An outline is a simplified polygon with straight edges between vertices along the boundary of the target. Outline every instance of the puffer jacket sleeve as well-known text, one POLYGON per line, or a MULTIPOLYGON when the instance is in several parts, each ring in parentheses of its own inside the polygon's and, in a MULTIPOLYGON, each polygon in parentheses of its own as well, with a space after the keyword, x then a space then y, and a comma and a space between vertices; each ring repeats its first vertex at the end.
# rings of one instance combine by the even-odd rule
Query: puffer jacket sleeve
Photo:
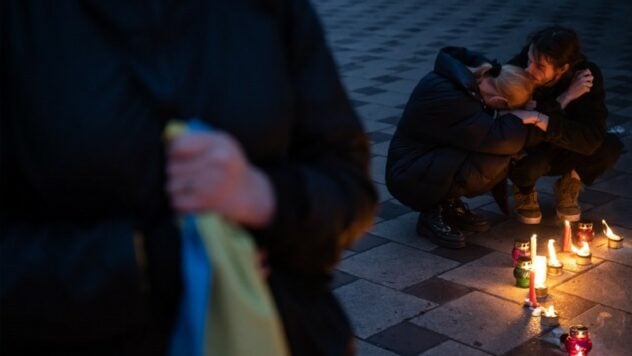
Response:
POLYGON ((377 196, 368 174, 369 152, 368 141, 358 118, 354 112, 338 78, 334 62, 325 42, 322 30, 314 11, 306 0, 292 0, 286 28, 288 54, 295 97, 295 119, 288 156, 281 164, 263 167, 271 177, 277 196, 277 213, 271 226, 265 230, 253 232, 268 249, 272 267, 288 269, 299 273, 316 274, 330 271, 344 248, 349 246, 357 237, 369 228, 376 208, 377 196))
POLYGON ((406 115, 410 118, 409 130, 415 139, 430 140, 437 143, 450 145, 469 151, 492 154, 509 155, 519 152, 524 146, 528 132, 528 127, 516 116, 509 114, 495 118, 486 111, 478 100, 461 91, 443 83, 427 89, 425 93, 419 92, 407 109, 406 115))

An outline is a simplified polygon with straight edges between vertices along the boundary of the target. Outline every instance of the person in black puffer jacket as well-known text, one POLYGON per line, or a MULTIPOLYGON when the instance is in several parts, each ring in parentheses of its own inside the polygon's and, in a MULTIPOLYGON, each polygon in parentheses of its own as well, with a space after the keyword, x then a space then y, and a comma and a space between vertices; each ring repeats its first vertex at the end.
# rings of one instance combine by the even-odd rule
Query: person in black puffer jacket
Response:
POLYGON ((464 235, 458 230, 484 231, 489 228, 487 221, 469 211, 459 197, 465 196, 476 196, 488 191, 505 178, 513 155, 518 154, 529 140, 536 135, 532 125, 526 125, 523 120, 511 114, 500 115, 495 109, 508 109, 520 107, 530 100, 533 86, 531 79, 527 73, 519 67, 494 63, 478 53, 459 47, 448 47, 441 49, 436 59, 434 70, 421 79, 410 97, 389 148, 386 171, 386 184, 392 195, 404 204, 420 212, 417 228, 419 234, 428 237, 438 245, 453 248, 465 247, 464 235))

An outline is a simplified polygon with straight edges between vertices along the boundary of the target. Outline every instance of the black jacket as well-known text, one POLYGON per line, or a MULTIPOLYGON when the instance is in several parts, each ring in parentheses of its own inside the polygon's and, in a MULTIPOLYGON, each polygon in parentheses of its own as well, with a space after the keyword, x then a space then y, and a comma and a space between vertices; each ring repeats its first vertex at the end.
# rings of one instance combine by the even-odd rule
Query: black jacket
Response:
MULTIPOLYGON (((567 71, 563 77, 551 87, 541 87, 536 89, 533 96, 537 103, 537 110, 550 116, 547 131, 543 136, 544 140, 557 147, 584 155, 590 155, 600 147, 607 133, 607 120, 608 112, 605 102, 605 94, 603 76, 597 65, 584 59, 567 71), (563 111, 556 100, 570 85, 575 72, 584 69, 590 69, 594 77, 593 86, 589 92, 569 103, 563 111)), ((508 62, 526 69, 528 61, 528 45, 522 51, 508 62)))
POLYGON ((522 149, 528 135, 528 129, 517 117, 510 115, 494 118, 494 111, 487 108, 480 95, 476 79, 466 66, 476 66, 487 60, 480 55, 462 48, 448 47, 441 50, 436 59, 434 70, 421 79, 411 95, 390 145, 386 171, 386 183, 391 194, 403 203, 416 210, 432 207, 446 198, 452 190, 464 195, 476 195, 485 192, 505 176, 511 157, 522 149))
POLYGON ((198 116, 235 136, 243 146, 249 160, 270 174, 277 196, 277 213, 270 228, 252 232, 268 250, 273 270, 320 278, 332 268, 341 250, 370 225, 377 198, 368 175, 368 141, 340 83, 317 17, 306 0, 174 1, 80 1, 50 2, 10 0, 0 3, 0 105, 1 123, 0 178, 1 344, 19 337, 65 346, 91 342, 98 340, 117 354, 122 343, 133 344, 133 334, 142 336, 150 323, 163 325, 155 342, 163 346, 179 293, 179 253, 178 234, 164 189, 164 148, 160 135, 167 119, 198 116))

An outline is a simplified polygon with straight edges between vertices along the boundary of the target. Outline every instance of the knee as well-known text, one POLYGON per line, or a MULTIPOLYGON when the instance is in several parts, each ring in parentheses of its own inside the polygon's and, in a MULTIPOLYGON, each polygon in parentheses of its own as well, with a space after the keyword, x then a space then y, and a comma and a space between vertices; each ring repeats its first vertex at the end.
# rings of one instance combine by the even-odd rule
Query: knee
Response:
POLYGON ((533 160, 526 156, 524 159, 515 163, 511 169, 509 176, 512 182, 518 186, 524 187, 534 185, 538 178, 546 174, 550 169, 549 161, 541 160, 533 160))
POLYGON ((616 135, 612 134, 607 134, 605 137, 603 142, 599 149, 598 148, 597 154, 601 160, 602 160, 613 165, 623 152, 624 145, 621 141, 616 135))

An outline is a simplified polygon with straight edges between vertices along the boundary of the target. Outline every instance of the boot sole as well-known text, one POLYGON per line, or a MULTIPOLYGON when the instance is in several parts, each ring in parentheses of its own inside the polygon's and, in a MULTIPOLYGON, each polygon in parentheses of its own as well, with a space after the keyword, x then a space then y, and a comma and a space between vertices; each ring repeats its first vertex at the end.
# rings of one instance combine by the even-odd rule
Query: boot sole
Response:
POLYGON ((570 215, 564 214, 556 210, 557 217, 562 220, 567 220, 570 222, 576 222, 580 221, 581 217, 581 213, 570 215))
POLYGON ((517 220, 522 223, 525 224, 529 225, 540 224, 541 220, 542 220, 542 216, 536 217, 526 217, 519 214, 515 213, 517 220))
MULTIPOLYGON (((453 249, 460 249, 465 247, 466 245, 465 241, 448 241, 441 239, 436 238, 433 232, 422 225, 420 228, 422 230, 420 236, 428 238, 432 242, 438 246, 453 249)), ((418 230, 418 234, 420 233, 418 230)))

